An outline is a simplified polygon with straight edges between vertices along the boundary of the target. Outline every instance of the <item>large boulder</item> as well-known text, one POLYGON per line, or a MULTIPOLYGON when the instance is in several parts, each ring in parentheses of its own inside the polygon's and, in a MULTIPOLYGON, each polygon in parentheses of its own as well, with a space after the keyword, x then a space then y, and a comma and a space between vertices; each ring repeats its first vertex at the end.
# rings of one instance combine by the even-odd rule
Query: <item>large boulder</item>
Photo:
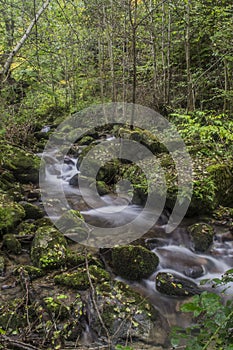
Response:
POLYGON ((126 245, 128 246, 121 246, 112 248, 112 263, 113 271, 118 275, 128 280, 140 281, 141 280, 149 277, 156 269, 159 263, 159 259, 156 254, 141 246, 126 245))

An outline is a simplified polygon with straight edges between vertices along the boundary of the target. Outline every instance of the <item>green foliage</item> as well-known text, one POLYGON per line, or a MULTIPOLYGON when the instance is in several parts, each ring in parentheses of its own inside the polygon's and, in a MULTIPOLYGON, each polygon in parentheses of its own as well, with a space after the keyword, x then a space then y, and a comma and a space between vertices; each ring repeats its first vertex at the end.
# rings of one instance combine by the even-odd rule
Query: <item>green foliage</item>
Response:
MULTIPOLYGON (((231 299, 224 304, 220 295, 206 291, 199 295, 195 296, 181 307, 181 311, 193 314, 194 319, 194 323, 186 329, 174 328, 171 342, 174 348, 179 348, 180 341, 182 338, 186 339, 186 344, 185 349, 188 350, 229 350, 233 349, 233 336, 232 332, 233 326, 233 313, 232 309, 233 305, 233 300, 231 299)), ((225 285, 230 282, 233 283, 233 270, 231 269, 224 274, 221 279, 213 279, 214 286, 225 285)))

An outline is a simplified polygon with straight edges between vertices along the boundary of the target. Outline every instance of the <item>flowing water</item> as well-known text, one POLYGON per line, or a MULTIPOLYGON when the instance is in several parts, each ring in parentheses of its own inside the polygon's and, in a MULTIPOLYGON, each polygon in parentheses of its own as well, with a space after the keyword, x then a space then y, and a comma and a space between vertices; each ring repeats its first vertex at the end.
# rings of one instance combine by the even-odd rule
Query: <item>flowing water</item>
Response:
MULTIPOLYGON (((183 220, 182 224, 170 234, 165 234, 166 223, 167 219, 165 214, 151 230, 145 241, 147 245, 152 251, 158 255, 160 262, 158 268, 150 278, 139 283, 127 282, 136 290, 148 298, 153 305, 160 310, 162 314, 168 318, 170 323, 183 325, 186 321, 184 317, 180 315, 178 308, 184 299, 175 297, 169 297, 158 292, 155 285, 155 278, 158 272, 170 272, 198 284, 202 279, 210 279, 221 276, 224 272, 233 267, 233 241, 228 241, 222 239, 225 230, 218 227, 215 228, 216 233, 214 242, 209 252, 205 254, 198 254, 192 250, 192 245, 187 230, 187 226, 190 225, 190 220, 183 220)), ((52 150, 46 156, 46 170, 45 175, 48 182, 55 188, 62 182, 62 187, 71 208, 80 210, 86 221, 100 227, 117 227, 132 221, 141 213, 142 209, 140 206, 130 204, 131 197, 125 195, 113 194, 102 196, 99 202, 94 209, 85 204, 78 187, 68 185, 69 181, 74 175, 78 173, 77 166, 77 159, 67 156, 65 158, 62 167, 56 156, 56 151, 52 150)), ((155 213, 148 211, 144 213, 139 224, 143 225, 155 213)), ((232 285, 228 287, 227 293, 232 296, 233 290, 232 285)), ((206 290, 211 290, 211 285, 206 284, 202 288, 206 290)), ((87 187, 85 191, 85 196, 89 196, 89 190, 87 187)), ((195 223, 194 219, 191 223, 195 223)))

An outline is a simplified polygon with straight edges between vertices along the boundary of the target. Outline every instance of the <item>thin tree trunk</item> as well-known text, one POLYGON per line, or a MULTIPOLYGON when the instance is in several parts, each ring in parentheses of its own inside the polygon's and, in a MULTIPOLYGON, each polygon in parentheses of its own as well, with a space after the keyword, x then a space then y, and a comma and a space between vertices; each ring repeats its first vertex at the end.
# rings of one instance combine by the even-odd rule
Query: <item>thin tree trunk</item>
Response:
POLYGON ((167 105, 170 105, 170 95, 171 77, 171 58, 170 60, 171 50, 171 12, 169 7, 168 10, 168 25, 167 42, 167 79, 166 96, 166 101, 167 105))
POLYGON ((191 0, 188 0, 188 2, 186 8, 186 24, 185 43, 185 48, 186 62, 187 82, 187 112, 192 111, 195 109, 194 93, 194 89, 192 79, 191 67, 190 60, 190 16, 191 0))
POLYGON ((229 88, 228 85, 229 85, 228 72, 227 61, 228 60, 224 59, 224 88, 224 98, 223 109, 223 113, 226 113, 228 108, 228 104, 227 93, 229 88))
POLYGON ((20 50, 30 35, 32 31, 32 30, 38 21, 40 17, 48 6, 51 0, 46 0, 36 14, 32 20, 27 28, 25 33, 14 47, 9 54, 7 59, 1 71, 0 72, 0 81, 3 81, 4 79, 8 74, 12 63, 14 58, 20 50))

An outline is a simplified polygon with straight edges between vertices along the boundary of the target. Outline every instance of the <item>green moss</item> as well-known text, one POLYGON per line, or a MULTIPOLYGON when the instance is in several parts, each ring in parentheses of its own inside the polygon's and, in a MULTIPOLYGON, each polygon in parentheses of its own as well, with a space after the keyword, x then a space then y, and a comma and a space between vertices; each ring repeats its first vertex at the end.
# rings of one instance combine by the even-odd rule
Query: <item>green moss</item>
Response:
POLYGON ((194 248, 197 251, 204 252, 209 248, 213 241, 214 234, 214 230, 213 227, 207 224, 203 223, 197 223, 195 224, 188 227, 188 228, 191 238, 193 242, 194 248))
MULTIPOLYGON (((54 278, 55 283, 63 285, 74 288, 78 290, 85 290, 89 288, 90 287, 89 282, 87 271, 85 267, 81 268, 78 268, 76 272, 69 273, 69 272, 58 275, 54 278)), ((101 268, 94 265, 90 265, 92 266, 89 266, 89 273, 93 284, 101 284, 106 281, 109 281, 110 276, 109 276, 108 272, 107 272, 101 268)))
POLYGON ((220 204, 226 206, 233 206, 233 163, 229 160, 228 163, 224 163, 220 162, 219 163, 208 166, 207 169, 206 169, 210 177, 213 181, 215 185, 216 189, 216 197, 218 204, 220 204))
POLYGON ((41 162, 39 157, 22 149, 8 144, 9 145, 0 144, 0 150, 1 152, 0 161, 3 168, 11 171, 16 179, 23 183, 33 182, 31 183, 38 183, 39 177, 40 162, 41 162))
POLYGON ((87 145, 89 145, 94 141, 96 140, 92 137, 87 135, 87 136, 82 137, 82 139, 77 142, 80 146, 87 145))
POLYGON ((58 295, 58 296, 54 298, 52 297, 45 297, 43 300, 44 305, 45 303, 45 310, 54 317, 56 317, 56 320, 62 320, 68 317, 69 316, 70 308, 65 303, 65 299, 68 297, 65 295, 58 295))
POLYGON ((15 269, 14 272, 15 275, 19 275, 23 274, 24 276, 27 275, 28 275, 31 280, 34 280, 43 276, 44 276, 44 271, 34 266, 28 265, 22 265, 24 266, 20 266, 15 269))
POLYGON ((36 232, 34 239, 32 243, 31 253, 31 257, 33 264, 37 267, 48 270, 55 269, 62 266, 66 265, 67 251, 67 244, 65 239, 63 235, 59 231, 52 227, 46 226, 39 228, 36 232))
POLYGON ((135 246, 130 245, 126 246, 114 247, 112 250, 112 264, 114 272, 124 278, 128 280, 140 280, 149 277, 156 269, 159 263, 159 259, 156 254, 152 252, 141 246, 135 246))
POLYGON ((45 215, 44 214, 41 208, 40 208, 36 205, 31 204, 31 203, 26 202, 22 201, 24 202, 20 202, 25 211, 25 219, 34 219, 36 220, 41 218, 45 215))
POLYGON ((101 196, 104 195, 109 194, 111 191, 109 186, 103 181, 97 181, 96 183, 96 187, 98 192, 101 196))
POLYGON ((96 257, 89 253, 88 253, 86 257, 84 254, 77 252, 68 250, 67 253, 67 260, 66 258, 67 266, 70 267, 76 267, 85 266, 86 262, 86 258, 88 262, 89 267, 91 265, 95 265, 102 268, 103 267, 103 263, 96 257))
POLYGON ((23 221, 24 222, 22 222, 17 226, 17 230, 18 234, 22 236, 26 235, 30 235, 35 233, 36 229, 36 227, 34 223, 31 223, 23 221))
POLYGON ((6 232, 10 230, 11 229, 24 218, 25 214, 25 212, 23 208, 20 204, 13 202, 5 193, 1 192, 0 193, 0 232, 6 232))
POLYGON ((13 253, 16 254, 20 254, 21 252, 21 246, 20 242, 16 239, 15 235, 11 234, 7 234, 3 236, 3 247, 7 249, 8 251, 13 253))

